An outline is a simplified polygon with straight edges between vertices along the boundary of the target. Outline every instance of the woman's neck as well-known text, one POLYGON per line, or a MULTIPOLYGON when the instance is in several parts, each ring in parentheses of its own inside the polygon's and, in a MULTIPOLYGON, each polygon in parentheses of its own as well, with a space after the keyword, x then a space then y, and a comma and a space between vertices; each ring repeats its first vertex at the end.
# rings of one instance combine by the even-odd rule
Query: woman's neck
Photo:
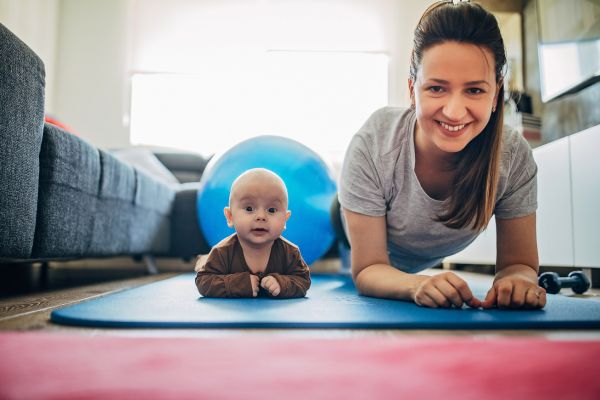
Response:
POLYGON ((458 154, 445 152, 439 149, 432 141, 427 139, 426 136, 417 122, 415 125, 414 139, 415 157, 415 163, 426 167, 425 169, 442 173, 453 173, 455 169, 458 156, 458 154))
POLYGON ((430 197, 437 200, 445 200, 451 193, 455 175, 456 164, 455 163, 456 155, 451 153, 443 152, 427 139, 419 129, 417 124, 414 135, 415 161, 414 172, 422 188, 427 194, 430 197))

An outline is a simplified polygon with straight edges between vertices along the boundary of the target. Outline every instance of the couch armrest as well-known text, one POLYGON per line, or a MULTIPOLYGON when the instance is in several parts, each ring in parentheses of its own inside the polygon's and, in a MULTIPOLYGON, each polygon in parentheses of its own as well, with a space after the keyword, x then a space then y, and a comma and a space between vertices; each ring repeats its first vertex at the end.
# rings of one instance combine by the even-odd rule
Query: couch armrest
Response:
POLYGON ((166 168, 170 170, 181 183, 186 183, 199 182, 205 168, 210 158, 206 158, 199 154, 193 153, 159 151, 155 150, 154 153, 156 157, 166 168))
POLYGON ((39 156, 43 133, 45 71, 43 63, 36 54, 3 25, 0 24, 0 189, 0 259, 25 259, 31 256, 35 232, 38 196, 39 168, 39 156))

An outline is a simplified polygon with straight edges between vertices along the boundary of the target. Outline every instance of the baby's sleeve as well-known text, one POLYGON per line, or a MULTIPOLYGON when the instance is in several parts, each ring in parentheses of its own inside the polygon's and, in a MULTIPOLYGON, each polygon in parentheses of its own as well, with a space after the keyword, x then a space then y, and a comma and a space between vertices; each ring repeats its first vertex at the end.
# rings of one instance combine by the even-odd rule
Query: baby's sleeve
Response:
POLYGON ((199 263, 196 267, 197 274, 195 279, 196 285, 200 294, 205 297, 225 297, 229 298, 248 297, 253 297, 251 282, 249 272, 228 273, 228 266, 227 254, 218 248, 213 248, 206 259, 199 263))
POLYGON ((276 298, 296 298, 305 296, 311 284, 310 272, 298 249, 294 249, 290 254, 284 274, 275 273, 269 274, 276 279, 280 285, 281 289, 280 293, 276 298))

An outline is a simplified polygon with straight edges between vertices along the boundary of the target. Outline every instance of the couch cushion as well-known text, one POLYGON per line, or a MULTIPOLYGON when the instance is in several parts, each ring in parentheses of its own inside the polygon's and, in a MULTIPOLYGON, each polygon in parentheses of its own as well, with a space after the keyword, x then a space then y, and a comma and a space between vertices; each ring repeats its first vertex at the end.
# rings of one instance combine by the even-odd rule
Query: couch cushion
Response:
POLYGON ((34 239, 38 197, 39 155, 42 139, 44 104, 44 92, 45 76, 43 63, 29 48, 0 23, 0 182, 0 258, 25 259, 31 256, 34 239))
POLYGON ((171 188, 160 182, 154 180, 142 172, 136 170, 136 190, 134 202, 133 218, 137 221, 130 226, 131 247, 131 251, 135 253, 143 253, 145 249, 152 249, 153 254, 165 255, 169 252, 170 242, 170 236, 171 212, 173 205, 175 195, 175 191, 171 188))
POLYGON ((175 176, 167 169, 149 149, 140 147, 133 147, 129 148, 119 149, 111 151, 113 155, 120 160, 131 165, 141 172, 145 173, 149 176, 170 186, 176 186, 180 183, 175 176))
POLYGON ((35 258, 59 258, 92 257, 138 254, 162 254, 168 252, 170 243, 170 213, 175 193, 173 189, 141 173, 103 150, 99 150, 78 137, 71 135, 48 123, 45 128, 40 159, 41 165, 38 219, 33 254, 35 258))
POLYGON ((99 189, 94 225, 89 251, 99 255, 128 254, 131 243, 129 230, 133 220, 133 212, 136 180, 134 168, 120 161, 105 151, 99 149, 101 171, 99 189))
POLYGON ((45 124, 44 134, 40 156, 40 181, 37 223, 33 251, 33 258, 64 258, 86 256, 91 245, 101 172, 99 154, 95 148, 79 138, 70 134, 51 124, 45 124))

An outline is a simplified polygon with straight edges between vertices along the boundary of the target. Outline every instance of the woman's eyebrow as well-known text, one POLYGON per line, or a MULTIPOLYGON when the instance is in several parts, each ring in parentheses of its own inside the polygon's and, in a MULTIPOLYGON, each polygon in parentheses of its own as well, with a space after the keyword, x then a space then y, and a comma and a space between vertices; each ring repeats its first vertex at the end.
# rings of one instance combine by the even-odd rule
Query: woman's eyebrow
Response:
POLYGON ((484 80, 477 80, 475 81, 470 81, 465 83, 465 85, 470 85, 468 86, 475 85, 479 85, 484 84, 490 86, 490 83, 488 81, 484 80))
MULTIPOLYGON (((472 86, 484 84, 490 86, 489 82, 485 80, 477 80, 473 81, 469 81, 464 84, 466 86, 472 86)), ((441 79, 433 78, 431 78, 427 81, 432 81, 441 84, 448 85, 449 81, 441 79)))

